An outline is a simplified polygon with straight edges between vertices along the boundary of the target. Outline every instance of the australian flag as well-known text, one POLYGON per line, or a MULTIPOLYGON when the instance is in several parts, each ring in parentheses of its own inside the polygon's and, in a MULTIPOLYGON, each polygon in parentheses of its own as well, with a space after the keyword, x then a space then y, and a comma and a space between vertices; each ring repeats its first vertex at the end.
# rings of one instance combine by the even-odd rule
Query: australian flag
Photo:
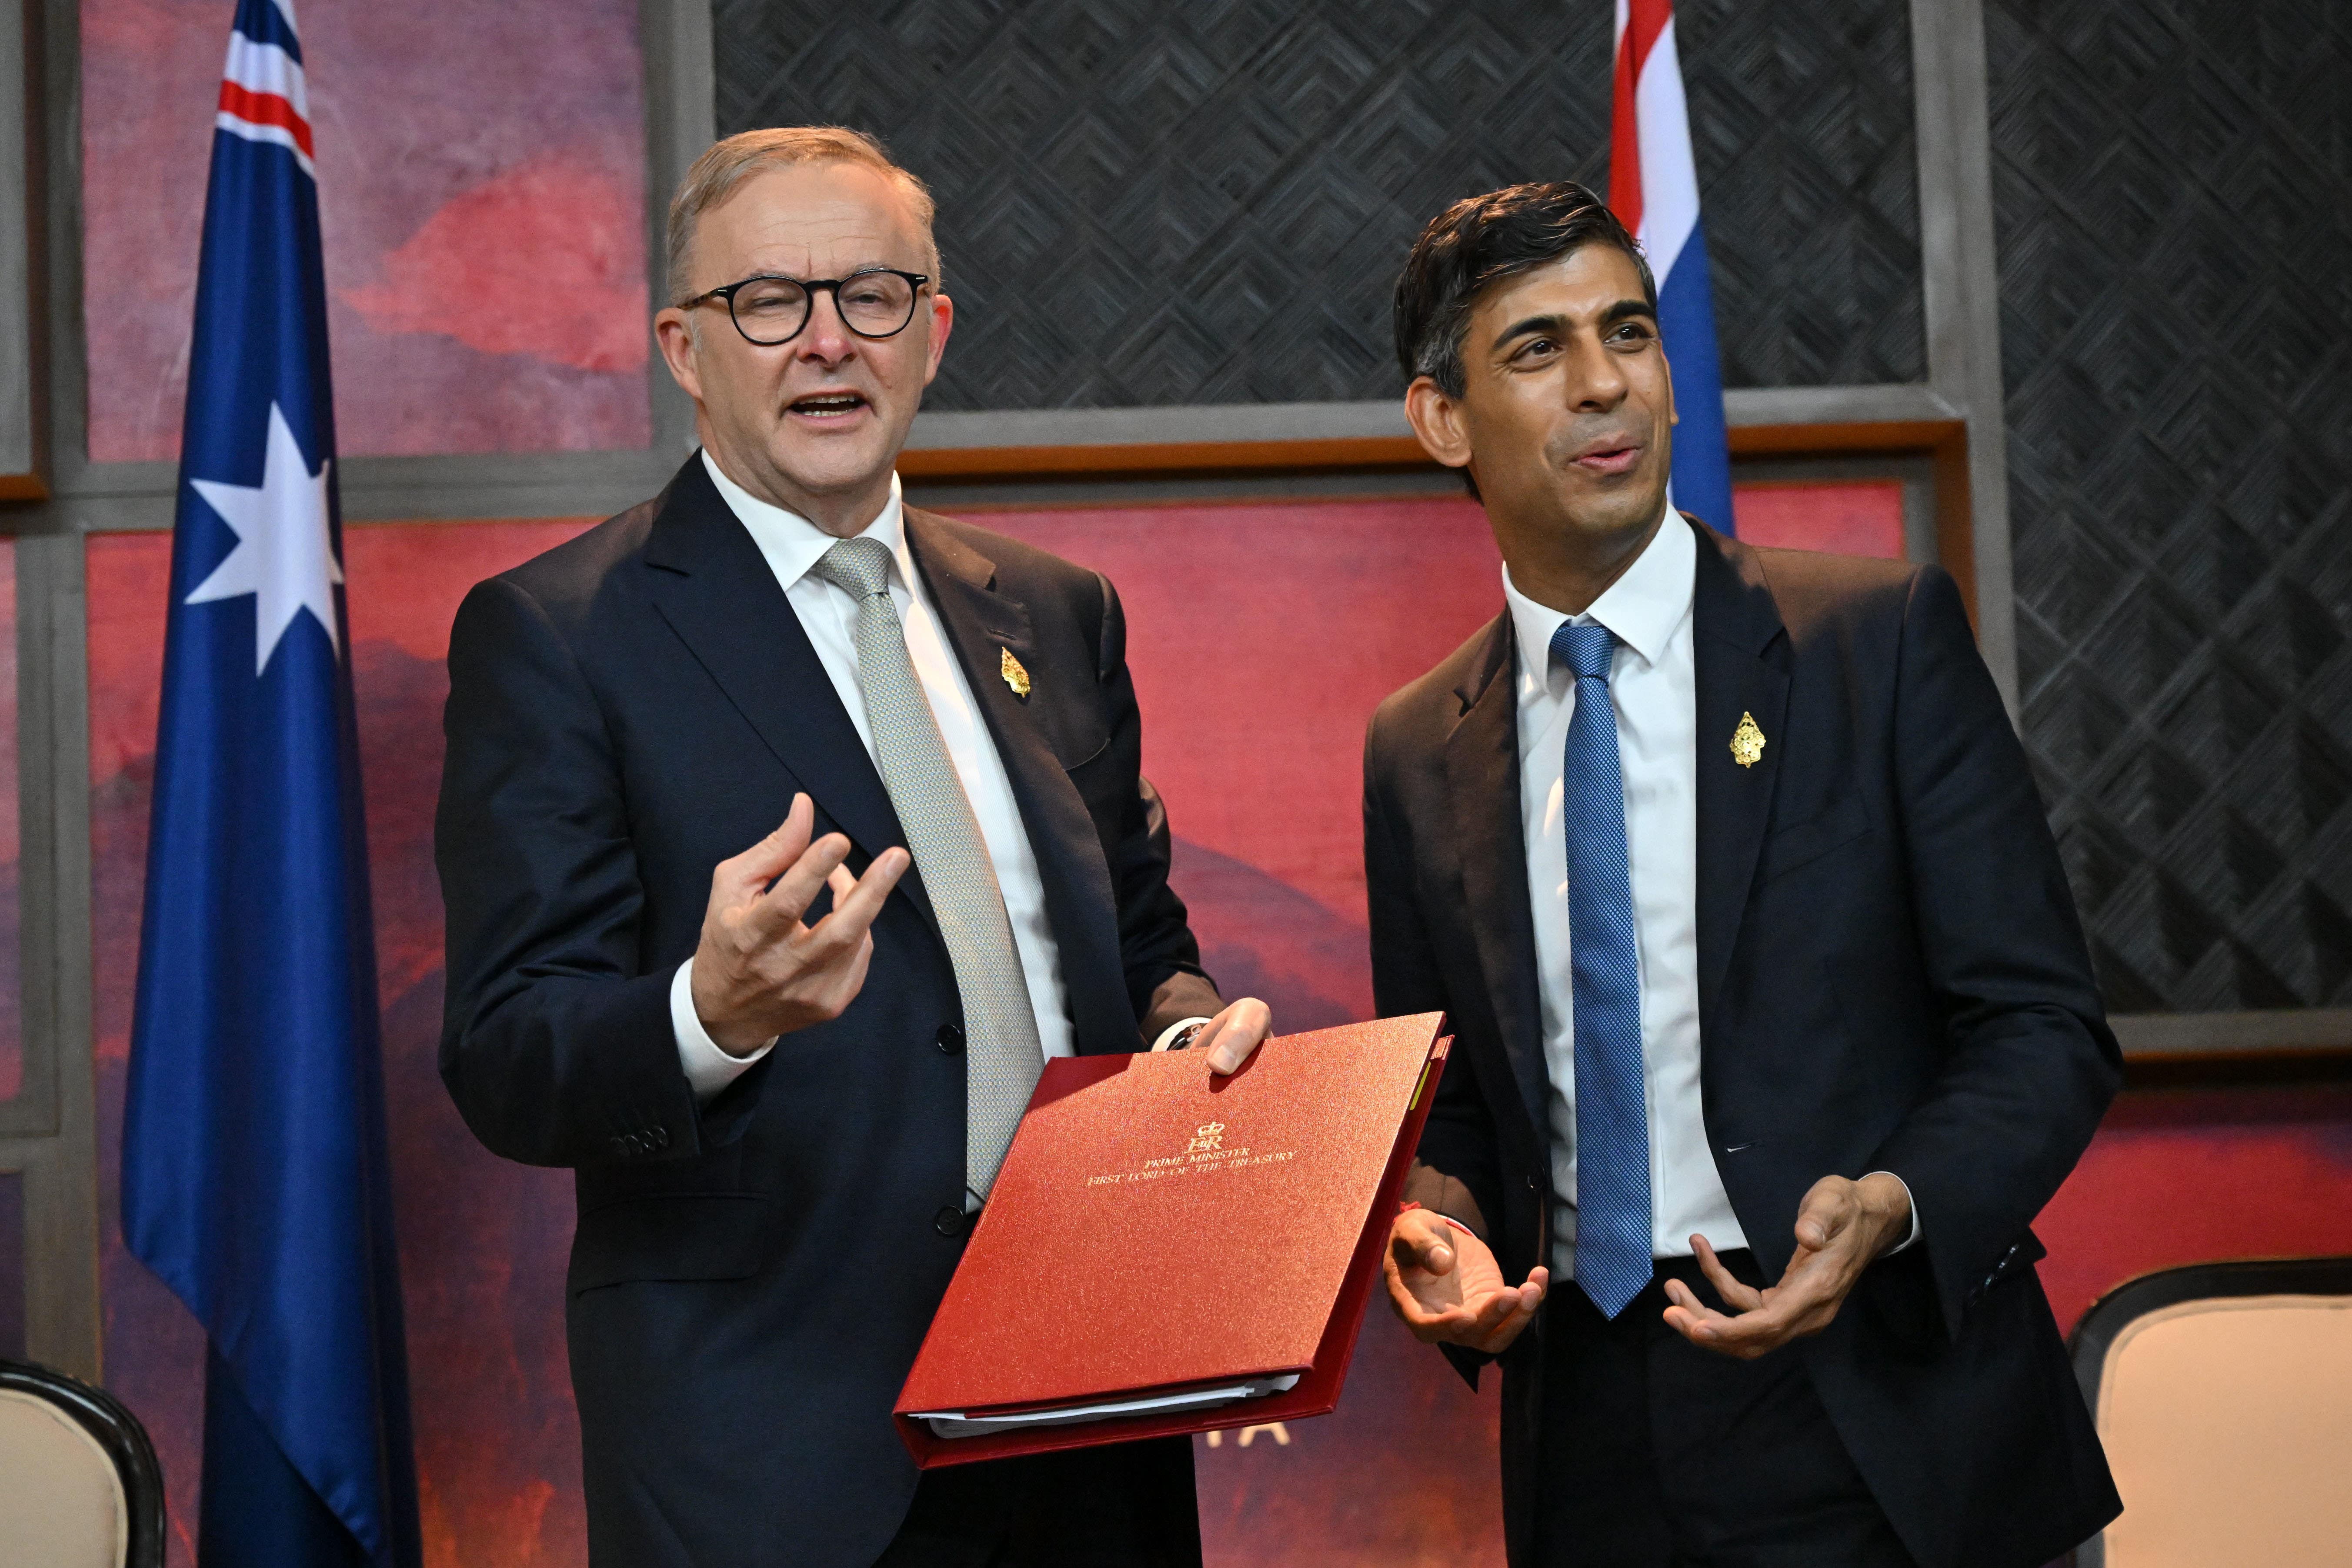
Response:
POLYGON ((191 357, 122 1158, 122 1224, 129 1246, 185 1303, 209 1335, 198 1558, 205 1568, 415 1568, 420 1558, 401 1308, 390 1204, 374 960, 342 583, 324 288, 312 142, 292 0, 238 0, 215 121, 191 357))

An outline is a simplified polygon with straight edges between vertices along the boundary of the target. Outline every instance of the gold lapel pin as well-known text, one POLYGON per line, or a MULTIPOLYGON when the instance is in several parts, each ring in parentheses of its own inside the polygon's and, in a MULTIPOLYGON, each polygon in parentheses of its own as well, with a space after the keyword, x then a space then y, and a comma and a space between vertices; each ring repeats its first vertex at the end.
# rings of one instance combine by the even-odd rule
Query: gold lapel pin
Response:
POLYGON ((1028 672, 1009 648, 1001 648, 1000 674, 1005 684, 1018 699, 1026 700, 1031 693, 1032 684, 1028 672))
POLYGON ((1765 736, 1749 712, 1744 710, 1729 743, 1729 748, 1735 763, 1743 768, 1751 767, 1760 760, 1767 743, 1765 736))

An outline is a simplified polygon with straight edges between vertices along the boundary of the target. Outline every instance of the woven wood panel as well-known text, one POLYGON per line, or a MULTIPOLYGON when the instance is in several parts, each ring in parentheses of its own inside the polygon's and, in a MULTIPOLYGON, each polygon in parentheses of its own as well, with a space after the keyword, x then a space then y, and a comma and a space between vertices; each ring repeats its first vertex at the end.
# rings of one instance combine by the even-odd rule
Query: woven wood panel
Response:
POLYGON ((1847 384, 1925 380, 1927 374, 1919 260, 1916 133, 1908 6, 1895 0, 1680 0, 1675 8, 1718 313, 1719 343, 1727 385, 1847 384))
POLYGON ((2323 0, 1990 0, 1987 16, 2023 722, 2112 1005, 2131 1010, 2281 1007, 2352 1003, 2352 7, 2323 0))
MULTIPOLYGON (((716 0, 714 27, 719 128, 833 121, 874 132, 936 188, 946 269, 960 308, 957 344, 926 404, 942 409, 1373 399, 1397 395, 1387 300, 1410 242, 1431 216, 1461 195, 1533 177, 1605 182, 1611 11, 1604 0, 1533 5, 1508 0, 1214 0, 1181 7, 1132 0, 912 0, 853 8, 794 0, 716 0)), ((1709 208, 1727 382, 1746 384, 1916 379, 1923 374, 1906 6, 1897 0, 1698 0, 1681 8, 1704 193, 1709 208)))

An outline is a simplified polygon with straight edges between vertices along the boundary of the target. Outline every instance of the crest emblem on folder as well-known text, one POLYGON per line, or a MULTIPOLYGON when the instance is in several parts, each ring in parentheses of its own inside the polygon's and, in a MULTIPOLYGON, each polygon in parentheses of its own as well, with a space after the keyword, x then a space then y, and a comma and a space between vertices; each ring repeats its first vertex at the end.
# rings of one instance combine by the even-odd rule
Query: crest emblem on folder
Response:
POLYGON ((1222 1148, 1222 1137, 1225 1129, 1222 1122, 1213 1121, 1198 1127, 1195 1136, 1187 1145, 1186 1153, 1215 1152, 1222 1148))
POLYGON ((1026 700, 1031 693, 1032 686, 1028 672, 1009 648, 1001 648, 1000 674, 1005 684, 1018 699, 1026 700))
POLYGON ((1761 759, 1767 742, 1766 738, 1750 713, 1744 710, 1729 743, 1729 748, 1735 763, 1743 768, 1751 767, 1761 759))

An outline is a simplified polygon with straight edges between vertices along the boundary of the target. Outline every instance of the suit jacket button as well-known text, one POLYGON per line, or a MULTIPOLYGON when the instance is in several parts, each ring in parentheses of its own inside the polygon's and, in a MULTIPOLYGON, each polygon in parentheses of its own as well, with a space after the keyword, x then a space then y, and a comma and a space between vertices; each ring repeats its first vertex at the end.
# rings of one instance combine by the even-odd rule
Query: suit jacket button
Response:
POLYGON ((935 1230, 943 1237, 952 1238, 963 1234, 967 1218, 959 1205, 943 1205, 934 1215, 933 1224, 935 1230))
POLYGON ((957 1024, 950 1023, 941 1026, 936 1034, 936 1044, 942 1053, 950 1056, 961 1055, 965 1047, 965 1037, 963 1030, 957 1024))
POLYGON ((633 1152, 629 1139, 624 1135, 614 1135, 609 1140, 608 1146, 614 1154, 625 1155, 633 1152))
POLYGON ((649 1147, 648 1152, 659 1152, 667 1149, 671 1142, 666 1127, 657 1125, 652 1129, 647 1136, 649 1147))

